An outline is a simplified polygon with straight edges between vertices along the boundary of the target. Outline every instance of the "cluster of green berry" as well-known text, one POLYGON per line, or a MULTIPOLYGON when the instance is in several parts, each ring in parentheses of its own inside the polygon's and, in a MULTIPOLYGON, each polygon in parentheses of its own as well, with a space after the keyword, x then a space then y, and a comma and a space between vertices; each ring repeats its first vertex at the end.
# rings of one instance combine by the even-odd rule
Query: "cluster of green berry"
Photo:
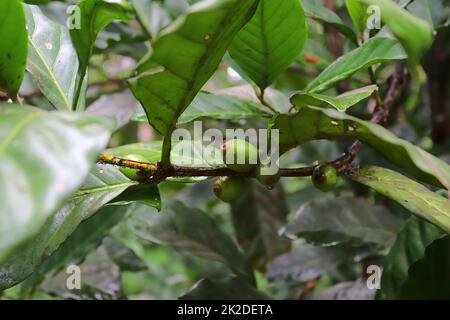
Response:
MULTIPOLYGON (((238 139, 227 140, 222 146, 221 149, 225 166, 234 172, 251 175, 264 186, 270 190, 274 188, 279 181, 281 176, 279 170, 274 174, 262 174, 266 171, 268 165, 258 162, 259 154, 257 148, 246 140, 238 139)), ((227 176, 229 177, 221 177, 216 180, 214 184, 213 191, 218 198, 225 202, 230 202, 241 196, 246 187, 245 182, 245 177, 227 176)), ((326 164, 322 164, 315 167, 312 177, 313 184, 320 190, 326 192, 331 190, 337 182, 337 173, 335 168, 326 164)), ((139 180, 140 174, 138 169, 120 167, 120 170, 124 175, 133 180, 139 180)), ((133 161, 146 162, 145 158, 139 155, 129 155, 125 158, 133 161)))

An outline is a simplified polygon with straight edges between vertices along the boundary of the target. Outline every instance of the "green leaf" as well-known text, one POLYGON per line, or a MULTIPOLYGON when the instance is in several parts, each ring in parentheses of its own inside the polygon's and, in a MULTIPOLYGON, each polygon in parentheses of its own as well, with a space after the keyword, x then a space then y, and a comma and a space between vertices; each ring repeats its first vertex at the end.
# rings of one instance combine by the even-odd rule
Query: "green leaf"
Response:
POLYGON ((408 59, 411 64, 415 65, 419 63, 421 58, 430 47, 433 41, 433 30, 431 25, 425 21, 413 15, 406 10, 402 8, 391 0, 358 0, 358 1, 368 5, 375 5, 380 7, 382 20, 400 41, 408 55, 408 59))
POLYGON ((75 114, 60 112, 54 112, 48 113, 31 107, 12 105, 0 105, 0 171, 0 240, 0 263, 10 254, 12 250, 29 238, 34 237, 50 215, 61 205, 64 200, 82 184, 95 160, 97 155, 106 145, 109 139, 112 123, 108 120, 100 117, 87 114, 75 114))
POLYGON ((345 111, 349 108, 355 105, 365 99, 371 96, 376 89, 377 91, 377 85, 372 85, 368 86, 347 92, 336 97, 332 97, 320 94, 304 92, 296 93, 291 99, 292 104, 298 109, 305 105, 321 107, 325 107, 330 106, 340 111, 345 111))
POLYGON ((213 219, 200 210, 187 207, 180 202, 175 202, 164 207, 161 214, 153 210, 140 210, 132 215, 128 224, 136 234, 143 239, 159 244, 169 245, 184 254, 192 256, 196 256, 221 262, 231 269, 234 273, 248 282, 254 285, 254 280, 253 271, 247 259, 239 250, 230 238, 218 228, 213 219))
POLYGON ((312 107, 303 107, 297 114, 276 116, 271 129, 279 129, 280 139, 280 150, 282 154, 296 146, 312 140, 333 139, 340 137, 352 137, 360 140, 382 155, 388 160, 416 178, 427 183, 450 189, 450 166, 426 151, 408 142, 397 137, 393 133, 379 125, 364 121, 335 110, 312 107))
MULTIPOLYGON (((105 0, 82 0, 77 4, 80 14, 80 24, 79 28, 70 28, 70 35, 78 55, 80 64, 80 72, 84 73, 88 67, 89 61, 98 33, 104 28, 115 20, 128 21, 133 17, 132 12, 132 8, 129 3, 123 0, 117 0, 113 1, 105 0)), ((76 14, 77 10, 74 10, 75 18, 77 18, 76 14)))
POLYGON ((367 27, 367 6, 361 3, 357 0, 345 0, 346 6, 349 14, 352 20, 355 27, 359 34, 363 34, 367 27))
POLYGON ((300 1, 296 0, 261 0, 255 14, 248 24, 238 33, 229 50, 231 56, 251 79, 262 89, 264 89, 272 84, 276 79, 298 56, 301 52, 308 35, 308 30, 304 10, 300 1))
POLYGON ((109 257, 105 252, 100 250, 92 252, 88 255, 83 263, 79 265, 81 277, 80 278, 80 289, 71 289, 67 286, 68 274, 65 269, 53 277, 47 279, 40 285, 39 289, 54 297, 67 300, 125 300, 121 287, 122 281, 121 274, 119 268, 109 257))
MULTIPOLYGON (((144 262, 136 253, 119 240, 110 235, 104 239, 102 245, 105 249, 109 257, 119 266, 121 271, 133 271, 131 272, 146 270, 148 269, 147 265, 144 262)), ((114 228, 114 230, 120 229, 120 225, 118 228, 114 228)))
POLYGON ((422 185, 400 174, 385 168, 375 167, 364 167, 350 178, 369 187, 389 198, 397 202, 416 215, 428 221, 441 228, 448 233, 450 233, 450 201, 435 193, 429 190, 422 185))
MULTIPOLYGON (((41 91, 57 110, 74 110, 73 101, 76 88, 77 74, 79 64, 76 52, 71 41, 68 29, 50 20, 44 15, 38 6, 25 6, 25 11, 27 19, 28 41, 29 52, 27 65, 27 69, 33 77, 33 79, 41 91)), ((78 103, 84 103, 83 100, 78 103)))
POLYGON ((130 2, 135 10, 136 16, 140 23, 148 34, 152 36, 156 35, 160 30, 169 24, 172 20, 169 14, 165 9, 164 5, 169 5, 158 1, 146 0, 131 0, 130 2))
POLYGON ((275 259, 270 266, 266 275, 268 278, 277 279, 294 279, 301 282, 305 282, 313 280, 322 275, 330 275, 339 278, 342 266, 352 263, 353 256, 356 254, 356 250, 348 246, 342 245, 327 247, 320 247, 307 244, 303 244, 298 248, 288 253, 282 255, 275 259))
POLYGON ((211 0, 198 3, 189 8, 187 12, 162 32, 153 44, 153 51, 137 68, 138 76, 130 80, 130 86, 136 98, 140 101, 144 108, 150 124, 159 132, 164 135, 172 131, 178 119, 216 69, 229 45, 236 34, 253 14, 257 0, 211 0))
POLYGON ((342 34, 344 35, 354 43, 357 44, 357 38, 355 33, 351 27, 347 26, 337 14, 326 7, 319 1, 315 0, 302 0, 303 5, 305 10, 306 16, 315 20, 322 23, 331 25, 342 34))
POLYGON ((27 54, 27 35, 25 19, 25 15, 23 10, 21 1, 17 0, 0 1, 0 40, 0 90, 5 89, 11 98, 15 99, 24 78, 27 54))
POLYGON ((347 195, 336 198, 314 200, 307 203, 300 208, 296 214, 283 229, 283 234, 290 238, 300 237, 314 244, 327 245, 335 243, 348 242, 356 244, 363 244, 368 243, 389 246, 394 243, 396 236, 402 225, 402 220, 398 219, 383 207, 372 204, 365 199, 355 197, 351 195, 347 195))
POLYGON ((77 229, 62 244, 62 245, 45 260, 21 286, 21 294, 25 295, 47 276, 51 276, 71 264, 78 264, 85 259, 88 254, 99 246, 105 238, 117 224, 124 220, 135 209, 135 205, 129 206, 107 206, 98 211, 94 216, 81 223, 77 229))
POLYGON ((278 231, 286 222, 286 218, 289 211, 284 198, 284 192, 281 187, 275 189, 270 191, 258 183, 248 180, 246 189, 243 195, 238 199, 232 202, 231 207, 232 218, 238 242, 251 261, 254 268, 264 271, 268 262, 272 260, 290 249, 290 241, 279 236, 278 231))
POLYGON ((450 237, 448 234, 446 237, 436 240, 426 248, 424 257, 410 267, 406 281, 402 288, 399 298, 402 299, 450 299, 450 237))
POLYGON ((25 243, 6 263, 0 265, 0 289, 8 288, 28 277, 41 263, 45 257, 50 256, 78 227, 82 222, 90 217, 107 204, 116 205, 126 204, 132 202, 137 202, 160 209, 160 201, 158 189, 152 185, 145 186, 147 190, 146 194, 132 192, 136 182, 130 180, 121 174, 117 168, 109 165, 97 165, 91 172, 81 188, 70 198, 60 210, 49 217, 32 242, 25 243))
POLYGON ((196 283, 191 290, 178 299, 183 300, 271 300, 271 298, 264 293, 256 289, 247 283, 234 276, 233 278, 223 279, 203 279, 196 283))
POLYGON ((332 87, 338 83, 348 78, 355 73, 378 63, 404 59, 407 57, 398 41, 394 39, 381 37, 376 37, 369 40, 360 47, 346 54, 335 61, 330 65, 304 89, 305 92, 316 93, 322 92, 332 87))
MULTIPOLYGON (((178 120, 178 124, 183 124, 191 122, 195 120, 208 119, 233 120, 239 120, 256 117, 261 117, 266 115, 256 104, 230 96, 214 94, 204 92, 200 92, 178 120)), ((133 120, 141 122, 148 122, 147 117, 144 113, 139 111, 132 119, 133 120)))
POLYGON ((413 264, 424 257, 426 248, 435 240, 444 234, 442 230, 423 220, 415 217, 411 217, 399 234, 387 257, 383 268, 383 272, 381 280, 381 289, 378 294, 377 298, 384 299, 395 299, 399 297, 401 289, 408 277, 408 271, 413 264))
POLYGON ((70 35, 78 56, 79 62, 79 68, 77 77, 77 81, 74 104, 77 104, 81 93, 82 84, 84 80, 89 63, 89 59, 92 54, 97 36, 100 31, 115 20, 128 21, 133 18, 133 11, 130 3, 125 0, 81 0, 72 12, 72 17, 74 25, 70 30, 70 35))

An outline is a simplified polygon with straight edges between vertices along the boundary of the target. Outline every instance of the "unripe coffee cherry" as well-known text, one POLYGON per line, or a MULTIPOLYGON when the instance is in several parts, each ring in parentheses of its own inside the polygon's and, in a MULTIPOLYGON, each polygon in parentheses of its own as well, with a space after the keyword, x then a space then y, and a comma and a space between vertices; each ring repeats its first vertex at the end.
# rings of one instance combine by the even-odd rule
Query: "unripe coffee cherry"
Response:
POLYGON ((245 182, 242 178, 230 177, 220 177, 215 181, 214 185, 213 190, 216 196, 220 199, 225 202, 230 202, 238 198, 245 190, 245 182))
POLYGON ((267 189, 272 190, 279 181, 281 176, 280 177, 280 173, 279 169, 275 174, 264 174, 265 169, 269 168, 270 166, 271 165, 258 164, 255 170, 255 178, 263 185, 267 188, 267 189))
MULTIPOLYGON (((121 173, 125 175, 127 177, 132 180, 139 180, 140 177, 138 169, 129 168, 125 167, 120 167, 119 169, 121 173)), ((125 159, 135 161, 141 162, 145 162, 147 161, 143 156, 135 154, 131 154, 126 156, 125 159)))
POLYGON ((312 176, 312 181, 315 187, 320 190, 324 192, 328 192, 334 188, 337 182, 337 172, 335 168, 329 165, 318 165, 314 170, 312 176))
POLYGON ((226 141, 221 147, 223 154, 223 160, 226 166, 230 169, 236 172, 242 173, 246 173, 250 172, 254 170, 258 161, 258 151, 256 147, 250 143, 244 140, 240 139, 234 139, 226 141))

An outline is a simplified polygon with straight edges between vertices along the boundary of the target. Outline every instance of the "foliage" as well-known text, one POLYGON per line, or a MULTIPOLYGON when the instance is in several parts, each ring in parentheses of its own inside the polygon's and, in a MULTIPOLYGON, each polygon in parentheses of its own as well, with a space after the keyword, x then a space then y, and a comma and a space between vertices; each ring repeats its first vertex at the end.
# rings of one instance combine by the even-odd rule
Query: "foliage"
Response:
POLYGON ((0 245, 0 299, 143 299, 449 299, 450 265, 450 108, 449 103, 450 75, 450 12, 447 0, 420 1, 360 0, 333 1, 311 0, 9 0, 0 2, 0 245), (203 134, 224 134, 231 130, 267 129, 267 137, 257 143, 235 140, 232 158, 239 149, 255 156, 257 163, 229 164, 223 139, 205 141, 203 134), (79 291, 66 288, 67 266, 79 265, 83 275, 79 291), (374 266, 383 271, 377 293, 368 287, 374 266), (267 160, 260 151, 278 137, 267 160), (268 176, 263 173, 272 163, 280 166, 268 176), (187 141, 178 139, 180 131, 188 135, 187 141))

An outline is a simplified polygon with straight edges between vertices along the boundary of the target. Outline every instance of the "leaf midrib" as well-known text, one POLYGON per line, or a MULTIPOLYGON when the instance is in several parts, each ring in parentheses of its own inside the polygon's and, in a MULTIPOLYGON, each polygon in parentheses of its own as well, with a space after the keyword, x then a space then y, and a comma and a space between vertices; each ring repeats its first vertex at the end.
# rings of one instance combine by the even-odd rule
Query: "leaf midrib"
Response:
POLYGON ((34 43, 32 38, 29 34, 28 36, 30 45, 31 45, 39 58, 43 64, 54 83, 60 95, 63 99, 65 106, 66 109, 70 111, 72 110, 71 104, 65 94, 63 89, 62 89, 61 85, 55 76, 52 70, 42 55, 38 48, 34 43))
POLYGON ((104 192, 116 189, 125 188, 127 188, 137 184, 136 182, 128 181, 129 182, 125 182, 116 184, 107 185, 99 187, 96 187, 85 189, 80 190, 76 192, 72 198, 72 200, 75 199, 92 194, 104 192))

